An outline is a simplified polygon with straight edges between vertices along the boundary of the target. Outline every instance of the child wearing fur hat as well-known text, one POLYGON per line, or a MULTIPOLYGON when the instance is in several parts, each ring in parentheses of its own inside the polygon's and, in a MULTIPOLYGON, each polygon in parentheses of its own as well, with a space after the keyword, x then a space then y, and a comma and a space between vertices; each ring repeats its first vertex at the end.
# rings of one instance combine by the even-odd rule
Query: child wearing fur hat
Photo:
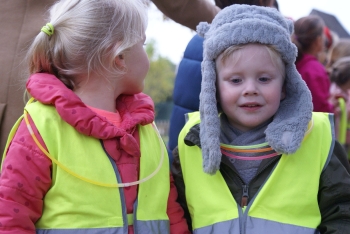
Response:
POLYGON ((311 93, 297 71, 294 63, 297 55, 297 50, 290 38, 293 28, 292 21, 285 18, 275 9, 271 8, 245 5, 233 5, 220 11, 211 24, 202 22, 197 27, 197 32, 204 37, 204 47, 202 67, 202 81, 200 99, 200 112, 189 113, 187 122, 179 135, 178 148, 174 152, 174 162, 172 168, 179 194, 180 202, 187 212, 187 220, 195 233, 291 233, 347 233, 350 229, 350 168, 343 148, 334 138, 333 115, 328 113, 312 113, 311 93))

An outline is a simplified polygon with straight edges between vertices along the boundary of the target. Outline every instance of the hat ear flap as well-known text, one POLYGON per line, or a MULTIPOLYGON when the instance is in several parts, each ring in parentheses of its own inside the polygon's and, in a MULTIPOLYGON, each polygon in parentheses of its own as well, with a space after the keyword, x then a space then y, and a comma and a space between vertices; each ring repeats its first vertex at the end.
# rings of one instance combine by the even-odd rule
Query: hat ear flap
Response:
POLYGON ((206 22, 201 22, 197 25, 196 30, 199 36, 204 37, 205 33, 209 30, 210 26, 210 24, 206 22))
POLYGON ((220 149, 220 121, 217 108, 216 97, 216 76, 215 61, 209 61, 204 59, 202 63, 202 78, 200 98, 200 106, 199 106, 201 122, 200 125, 200 137, 203 156, 203 169, 205 173, 214 174, 220 168, 220 164, 222 155, 220 149))
POLYGON ((289 154, 295 153, 300 146, 303 140, 308 127, 309 121, 311 120, 313 107, 311 94, 305 82, 301 77, 294 64, 288 64, 286 67, 286 97, 281 102, 278 111, 275 113, 274 118, 265 131, 267 141, 269 142, 270 146, 278 152, 289 154))

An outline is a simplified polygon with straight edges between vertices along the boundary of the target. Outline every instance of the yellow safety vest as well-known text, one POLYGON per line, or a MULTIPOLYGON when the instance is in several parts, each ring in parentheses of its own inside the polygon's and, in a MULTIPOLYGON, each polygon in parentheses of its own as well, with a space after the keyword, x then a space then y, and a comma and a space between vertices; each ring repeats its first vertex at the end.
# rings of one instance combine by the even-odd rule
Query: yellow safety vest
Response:
MULTIPOLYGON (((149 180, 139 184, 137 201, 135 202, 133 215, 127 215, 126 210, 123 188, 102 186, 90 183, 73 176, 65 171, 55 163, 52 164, 52 184, 44 199, 44 204, 42 216, 36 223, 37 233, 54 234, 58 233, 73 234, 105 233, 111 234, 128 233, 128 225, 133 224, 135 234, 150 233, 169 233, 169 222, 167 214, 167 204, 170 187, 169 170, 169 163, 166 157, 158 173, 149 180)), ((62 164, 81 177, 107 184, 116 184, 122 182, 116 164, 106 152, 100 140, 79 133, 69 124, 63 121, 53 106, 37 102, 29 104, 25 108, 31 116, 51 155, 62 164)), ((151 124, 144 126, 138 126, 140 138, 141 155, 140 162, 140 178, 144 178, 154 172, 159 165, 161 158, 161 146, 166 153, 164 142, 158 140, 158 135, 152 125, 151 124)))
POLYGON ((320 175, 327 164, 333 150, 334 144, 333 116, 325 113, 314 113, 312 118, 313 126, 311 130, 304 138, 300 148, 294 154, 283 155, 271 173, 269 177, 244 210, 235 201, 224 179, 219 171, 214 175, 210 175, 203 172, 201 150, 198 146, 187 146, 183 140, 192 126, 200 122, 199 112, 191 113, 189 120, 179 135, 179 153, 186 191, 186 198, 192 221, 193 229, 196 234, 206 233, 231 234, 246 234, 276 233, 291 234, 298 233, 313 234, 318 233, 316 229, 322 220, 317 199, 320 175))

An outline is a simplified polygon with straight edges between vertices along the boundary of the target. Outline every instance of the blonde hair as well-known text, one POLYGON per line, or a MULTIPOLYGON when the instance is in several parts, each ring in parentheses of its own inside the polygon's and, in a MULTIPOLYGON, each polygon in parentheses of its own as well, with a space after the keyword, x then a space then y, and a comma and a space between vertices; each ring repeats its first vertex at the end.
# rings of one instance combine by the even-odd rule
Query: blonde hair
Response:
MULTIPOLYGON (((284 80, 285 76, 285 64, 282 59, 281 55, 273 45, 271 45, 256 43, 257 45, 261 45, 265 47, 268 52, 270 56, 271 60, 274 64, 280 71, 283 77, 284 80)), ((225 64, 226 60, 235 52, 250 44, 241 44, 239 45, 233 45, 224 50, 219 57, 222 63, 225 64)), ((236 61, 238 61, 239 58, 238 57, 236 61)))
POLYGON ((69 89, 75 89, 74 79, 81 75, 88 75, 93 72, 101 75, 112 74, 118 75, 124 72, 115 65, 115 58, 123 53, 142 39, 147 26, 147 8, 141 0, 61 0, 51 7, 49 22, 54 26, 54 33, 50 36, 43 32, 38 34, 28 50, 26 58, 29 65, 29 73, 45 72, 53 74, 63 82, 69 89))

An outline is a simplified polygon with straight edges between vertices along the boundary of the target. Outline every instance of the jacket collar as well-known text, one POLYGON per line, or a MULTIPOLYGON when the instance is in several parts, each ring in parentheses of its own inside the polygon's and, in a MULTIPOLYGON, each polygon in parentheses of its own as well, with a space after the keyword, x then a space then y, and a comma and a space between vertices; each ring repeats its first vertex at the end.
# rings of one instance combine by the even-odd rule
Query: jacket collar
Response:
MULTIPOLYGON (((122 120, 121 126, 117 127, 105 119, 105 118, 98 115, 85 105, 77 95, 71 90, 66 87, 58 78, 53 75, 45 73, 36 73, 31 76, 27 82, 27 89, 30 95, 43 104, 54 105, 61 118, 76 129, 80 133, 100 139, 108 139, 116 137, 124 137, 128 133, 132 134, 138 124, 145 125, 153 122, 154 118, 154 104, 150 97, 142 93, 134 95, 120 95, 116 101, 116 108, 120 113, 122 120)), ((129 140, 130 136, 127 137, 129 140)))

